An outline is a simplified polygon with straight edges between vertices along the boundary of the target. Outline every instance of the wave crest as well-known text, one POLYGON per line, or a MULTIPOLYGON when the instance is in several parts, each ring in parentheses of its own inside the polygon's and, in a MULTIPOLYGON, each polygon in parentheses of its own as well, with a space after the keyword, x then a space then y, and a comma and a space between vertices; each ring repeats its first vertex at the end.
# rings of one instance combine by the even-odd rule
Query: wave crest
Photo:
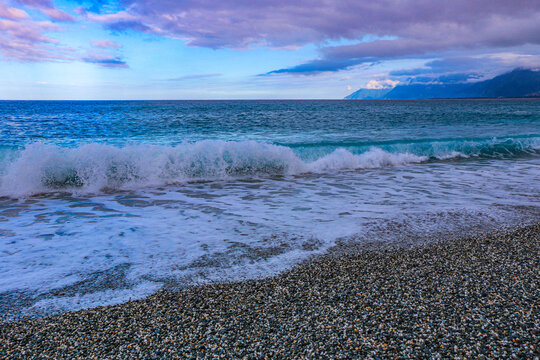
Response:
POLYGON ((425 161, 428 158, 409 154, 391 154, 375 147, 362 154, 356 155, 345 149, 339 149, 313 162, 305 162, 288 147, 247 141, 241 142, 213 141, 209 140, 175 146, 143 145, 133 145, 122 147, 93 143, 74 148, 69 148, 39 143, 31 144, 21 151, 15 159, 8 161, 0 178, 0 196, 21 196, 54 191, 71 191, 96 192, 107 189, 127 189, 141 187, 165 185, 193 181, 279 175, 292 175, 311 172, 322 172, 345 169, 373 168, 425 161))
POLYGON ((0 196, 18 197, 47 192, 68 191, 94 193, 109 189, 129 189, 182 183, 193 181, 244 178, 267 176, 292 175, 385 167, 424 162, 430 160, 449 160, 459 158, 496 158, 539 154, 538 137, 526 141, 513 139, 481 141, 434 141, 426 143, 407 143, 373 146, 362 145, 329 148, 327 144, 303 149, 250 141, 241 142, 208 140, 171 146, 141 144, 122 147, 95 143, 86 144, 73 148, 41 143, 34 143, 0 160, 0 196), (314 161, 305 161, 308 157, 314 161))

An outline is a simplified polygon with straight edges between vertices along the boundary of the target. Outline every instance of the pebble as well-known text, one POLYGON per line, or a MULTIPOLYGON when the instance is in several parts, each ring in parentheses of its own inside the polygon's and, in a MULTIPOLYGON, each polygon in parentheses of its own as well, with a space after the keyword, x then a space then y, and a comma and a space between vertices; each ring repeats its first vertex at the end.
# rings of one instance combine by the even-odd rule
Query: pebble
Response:
POLYGON ((344 359, 363 358, 488 359, 495 358, 540 359, 540 223, 454 241, 436 241, 431 245, 410 249, 340 250, 338 255, 329 254, 304 263, 276 277, 241 282, 200 285, 180 291, 162 291, 147 298, 122 304, 0 324, 0 358, 5 359, 344 359))

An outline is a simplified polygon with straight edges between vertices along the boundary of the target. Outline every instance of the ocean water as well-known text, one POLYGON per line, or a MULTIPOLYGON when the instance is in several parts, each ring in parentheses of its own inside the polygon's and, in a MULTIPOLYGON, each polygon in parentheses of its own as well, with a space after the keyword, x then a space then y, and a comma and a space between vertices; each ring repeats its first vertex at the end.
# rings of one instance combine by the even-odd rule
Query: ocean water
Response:
POLYGON ((274 275, 309 257, 324 252, 337 243, 394 243, 412 244, 448 233, 465 233, 540 219, 540 100, 457 100, 451 101, 255 101, 0 102, 0 298, 21 303, 19 314, 49 313, 117 303, 149 295, 159 289, 211 281, 234 280, 274 275))

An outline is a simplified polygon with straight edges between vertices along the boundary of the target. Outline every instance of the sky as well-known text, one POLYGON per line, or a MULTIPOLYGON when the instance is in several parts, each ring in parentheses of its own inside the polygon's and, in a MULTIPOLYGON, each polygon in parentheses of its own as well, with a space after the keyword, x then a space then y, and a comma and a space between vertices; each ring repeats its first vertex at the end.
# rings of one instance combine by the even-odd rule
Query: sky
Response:
POLYGON ((540 68, 540 1, 536 0, 308 0, 120 0, 0 0, 0 99, 335 99, 339 99, 360 88, 377 89, 412 83, 447 83, 479 81, 518 68, 540 68))

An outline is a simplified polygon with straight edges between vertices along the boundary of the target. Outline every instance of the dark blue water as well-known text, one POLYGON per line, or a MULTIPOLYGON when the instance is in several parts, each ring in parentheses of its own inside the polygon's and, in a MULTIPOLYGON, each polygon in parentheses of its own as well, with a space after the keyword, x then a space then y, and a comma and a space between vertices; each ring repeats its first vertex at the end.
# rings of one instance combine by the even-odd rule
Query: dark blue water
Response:
POLYGON ((33 102, 7 101, 0 102, 0 119, 2 124, 1 145, 23 146, 32 141, 43 141, 66 145, 76 145, 82 142, 99 142, 118 145, 129 143, 148 143, 168 145, 176 145, 184 141, 215 140, 252 140, 296 146, 304 144, 377 144, 385 142, 428 139, 504 137, 526 135, 539 136, 539 100, 473 100, 441 101, 178 101, 111 102, 107 101, 94 102, 90 101, 33 102))
POLYGON ((165 283, 188 284, 200 281, 232 279, 271 275, 331 246, 337 241, 373 241, 393 242, 437 234, 537 220, 540 189, 540 100, 458 100, 452 101, 194 101, 101 102, 0 102, 0 273, 0 293, 20 292, 36 299, 29 312, 64 310, 118 302, 152 293, 165 283), (93 286, 96 273, 123 268, 123 280, 108 290, 93 286), (67 286, 81 290, 76 295, 58 296, 53 292, 67 286))

